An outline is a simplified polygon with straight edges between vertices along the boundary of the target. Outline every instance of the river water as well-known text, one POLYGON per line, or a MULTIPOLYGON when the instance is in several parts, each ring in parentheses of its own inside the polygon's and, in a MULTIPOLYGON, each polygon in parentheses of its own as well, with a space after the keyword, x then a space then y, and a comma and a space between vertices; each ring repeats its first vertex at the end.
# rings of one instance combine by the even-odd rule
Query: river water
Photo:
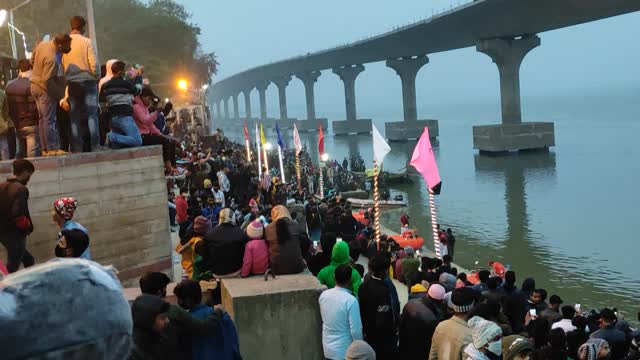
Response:
MULTIPOLYGON (((443 183, 442 194, 436 198, 439 222, 442 226, 452 228, 457 237, 455 262, 467 268, 474 268, 476 261, 485 266, 488 260, 497 260, 509 265, 516 272, 519 284, 526 276, 534 276, 538 287, 546 288, 550 294, 558 294, 567 303, 581 303, 584 310, 615 305, 626 318, 633 320, 637 311, 640 285, 640 270, 637 241, 640 197, 637 187, 640 180, 640 105, 637 94, 621 93, 525 99, 523 110, 525 120, 554 121, 557 146, 547 153, 518 154, 496 157, 480 156, 472 147, 472 125, 498 123, 499 109, 494 103, 469 106, 436 106, 431 109, 430 117, 439 119, 440 132, 439 145, 434 151, 443 183)), ((416 176, 413 183, 392 188, 392 194, 403 193, 408 201, 408 210, 412 224, 426 239, 426 247, 432 250, 427 192, 422 177, 416 176)), ((325 137, 325 150, 341 162, 344 156, 360 152, 367 163, 371 167, 372 142, 370 134, 335 137, 328 133, 325 137)), ((414 148, 415 141, 391 144, 392 151, 385 160, 385 169, 394 172, 404 167, 414 148)), ((381 222, 398 232, 400 210, 384 210, 381 222)), ((303 139, 317 158, 317 133, 301 134, 303 139)), ((241 125, 224 123, 227 135, 237 139, 242 138, 241 125)), ((382 113, 374 120, 381 132, 391 117, 382 113)), ((286 143, 292 144, 292 133, 288 131, 284 134, 286 143)))

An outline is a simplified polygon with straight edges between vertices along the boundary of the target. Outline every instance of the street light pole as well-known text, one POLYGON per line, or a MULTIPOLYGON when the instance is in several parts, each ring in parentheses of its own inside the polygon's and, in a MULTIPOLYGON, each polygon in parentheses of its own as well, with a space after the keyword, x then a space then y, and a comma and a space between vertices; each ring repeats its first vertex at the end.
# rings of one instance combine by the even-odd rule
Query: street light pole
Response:
POLYGON ((98 51, 97 39, 96 35, 94 15, 93 4, 93 0, 86 0, 86 7, 88 26, 89 32, 89 36, 92 41, 94 48, 96 52, 96 57, 99 58, 98 51))

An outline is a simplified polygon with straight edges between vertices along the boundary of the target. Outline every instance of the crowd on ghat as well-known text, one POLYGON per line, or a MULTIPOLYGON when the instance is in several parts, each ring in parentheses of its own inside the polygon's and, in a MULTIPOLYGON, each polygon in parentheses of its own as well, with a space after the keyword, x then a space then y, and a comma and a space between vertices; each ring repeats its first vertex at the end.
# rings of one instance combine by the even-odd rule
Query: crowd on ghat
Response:
MULTIPOLYGON (((114 274, 94 263, 74 260, 56 261, 38 276, 20 276, 19 266, 32 267, 36 261, 27 249, 27 236, 34 230, 29 213, 27 183, 36 169, 25 157, 100 150, 103 145, 115 148, 162 144, 168 193, 169 223, 180 239, 175 248, 185 275, 174 291, 180 306, 164 302, 170 278, 162 273, 146 273, 140 280, 141 296, 134 300, 131 309, 108 312, 107 317, 129 315, 129 321, 105 321, 103 327, 120 327, 118 336, 99 338, 107 344, 100 348, 94 339, 85 346, 67 346, 63 337, 38 341, 37 351, 91 358, 168 359, 238 359, 240 343, 232 321, 220 304, 220 278, 312 273, 327 289, 319 297, 324 358, 329 359, 471 359, 476 360, 513 359, 640 359, 640 335, 611 308, 588 312, 549 293, 531 277, 518 284, 515 272, 493 262, 488 270, 465 274, 452 264, 455 240, 451 230, 441 232, 442 259, 421 256, 411 247, 403 248, 384 234, 377 244, 370 220, 374 215, 369 210, 359 222, 340 192, 371 187, 354 174, 365 171, 362 159, 341 162, 331 161, 323 172, 326 193, 318 197, 318 172, 306 150, 299 155, 304 182, 296 183, 295 155, 285 150, 284 165, 290 181, 284 183, 276 167, 259 172, 254 161, 247 161, 245 146, 229 141, 219 129, 213 139, 205 140, 198 132, 168 127, 164 117, 171 113, 171 103, 159 107, 150 88, 142 83, 143 67, 130 67, 120 60, 108 60, 103 79, 90 40, 83 36, 84 19, 73 16, 70 33, 39 44, 31 61, 19 61, 20 73, 0 95, 0 156, 8 160, 9 127, 15 128, 18 150, 11 178, 0 184, 0 242, 8 252, 6 273, 17 273, 2 280, 4 289, 21 287, 25 293, 49 286, 68 297, 80 291, 102 293, 113 288, 114 274), (88 273, 108 273, 95 279, 88 288, 74 288, 72 280, 88 273), (402 308, 397 291, 407 291, 408 301, 402 308), (63 116, 66 108, 70 117, 67 130, 58 116, 63 116), (61 89, 56 90, 59 80, 66 77, 61 89), (367 269, 362 264, 361 255, 368 259, 367 269)), ((52 235, 56 257, 90 259, 90 230, 73 220, 79 202, 69 197, 53 200, 52 215, 61 232, 52 235)), ((28 357, 30 346, 11 350, 10 358, 28 357)), ((113 294, 98 297, 106 308, 116 308, 118 301, 106 302, 113 294)), ((0 330, 3 326, 6 297, 0 296, 0 330)), ((402 231, 410 229, 408 215, 401 217, 402 231)), ((69 326, 71 336, 87 333, 69 326)), ((16 336, 31 336, 26 329, 16 336)), ((42 305, 32 304, 34 313, 42 305)))

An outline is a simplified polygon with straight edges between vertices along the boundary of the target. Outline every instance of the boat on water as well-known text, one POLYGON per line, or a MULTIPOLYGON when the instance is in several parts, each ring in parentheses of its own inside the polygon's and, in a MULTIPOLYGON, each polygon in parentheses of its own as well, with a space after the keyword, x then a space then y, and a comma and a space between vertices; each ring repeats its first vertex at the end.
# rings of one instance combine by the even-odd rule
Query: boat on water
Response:
MULTIPOLYGON (((407 207, 407 201, 403 200, 401 201, 391 200, 378 200, 378 206, 384 208, 388 208, 407 207)), ((374 201, 371 199, 364 199, 348 198, 347 201, 353 205, 358 206, 367 207, 371 207, 374 205, 374 201)))

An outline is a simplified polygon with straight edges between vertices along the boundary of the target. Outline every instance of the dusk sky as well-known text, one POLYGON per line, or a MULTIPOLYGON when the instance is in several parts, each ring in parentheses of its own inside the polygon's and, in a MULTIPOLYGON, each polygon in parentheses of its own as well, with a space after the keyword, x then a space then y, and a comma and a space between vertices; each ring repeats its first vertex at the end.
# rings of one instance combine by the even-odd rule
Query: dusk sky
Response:
MULTIPOLYGON (((358 40, 364 37, 385 32, 394 27, 427 17, 459 3, 455 1, 433 0, 405 0, 401 2, 352 0, 348 1, 327 0, 317 3, 295 0, 265 1, 261 0, 217 1, 181 0, 193 15, 193 19, 202 29, 201 41, 205 51, 216 51, 220 62, 220 71, 214 81, 258 65, 358 40)), ((604 89, 608 91, 640 92, 640 12, 540 34, 542 44, 525 58, 521 71, 521 89, 524 102, 528 96, 552 96, 556 94, 596 93, 604 89)), ((417 75, 417 92, 419 105, 433 102, 454 103, 460 100, 497 100, 499 93, 497 69, 489 57, 470 48, 429 55, 430 61, 417 75)), ((358 111, 365 110, 366 105, 379 106, 384 103, 401 109, 400 81, 395 72, 381 63, 365 64, 366 69, 357 80, 358 111)), ((325 70, 316 85, 316 99, 319 112, 324 107, 343 106, 343 89, 338 77, 325 70)), ((304 116, 304 87, 295 77, 287 89, 290 116, 304 116)), ((274 85, 268 89, 269 116, 277 113, 277 92, 274 85)), ((258 98, 257 91, 252 91, 252 106, 257 110, 258 98)))

